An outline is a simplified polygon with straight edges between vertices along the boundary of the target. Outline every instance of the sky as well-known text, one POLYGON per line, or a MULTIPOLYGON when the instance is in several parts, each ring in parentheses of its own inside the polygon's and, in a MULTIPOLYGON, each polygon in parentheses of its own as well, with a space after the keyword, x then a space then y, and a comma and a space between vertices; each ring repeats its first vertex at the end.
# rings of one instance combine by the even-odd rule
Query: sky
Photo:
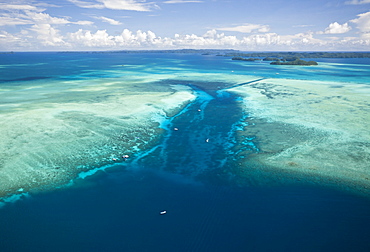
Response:
POLYGON ((57 0, 0 0, 0 51, 67 51, 117 50, 182 49, 235 49, 245 51, 370 51, 370 0, 57 0))

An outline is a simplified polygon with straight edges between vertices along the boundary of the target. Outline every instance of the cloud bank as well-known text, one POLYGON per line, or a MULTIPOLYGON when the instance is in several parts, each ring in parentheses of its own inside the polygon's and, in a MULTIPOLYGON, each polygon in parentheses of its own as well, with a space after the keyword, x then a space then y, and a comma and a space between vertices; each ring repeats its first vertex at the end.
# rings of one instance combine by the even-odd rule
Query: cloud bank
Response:
MULTIPOLYGON (((0 51, 11 50, 15 51, 50 50, 56 51, 61 50, 111 50, 144 49, 215 48, 221 49, 228 48, 243 50, 281 50, 285 51, 298 50, 370 50, 370 12, 363 13, 343 24, 336 22, 330 23, 324 31, 308 31, 299 33, 282 35, 272 31, 269 25, 247 23, 234 26, 227 26, 208 29, 203 35, 175 33, 169 36, 163 37, 150 30, 144 31, 140 30, 132 31, 126 27, 114 32, 94 27, 94 22, 86 20, 73 20, 69 17, 54 17, 44 12, 43 8, 35 6, 18 4, 0 4, 0 27, 17 26, 17 31, 11 33, 5 30, 0 30, 0 51), (358 36, 345 36, 345 34, 350 32, 358 36)), ((83 8, 93 8, 98 9, 107 8, 119 10, 126 9, 137 11, 146 11, 155 6, 150 2, 131 0, 95 0, 91 2, 76 0, 67 0, 83 8)), ((122 25, 121 22, 105 16, 89 16, 115 26, 122 25)), ((170 0, 175 3, 195 2, 192 0, 170 0)))
POLYGON ((23 34, 14 35, 4 32, 0 32, 0 48, 5 48, 10 45, 19 47, 17 49, 30 48, 34 50, 44 49, 53 50, 113 50, 136 49, 164 49, 195 48, 199 49, 206 48, 231 48, 243 50, 313 50, 338 50, 343 49, 347 50, 351 48, 358 50, 360 48, 368 49, 370 45, 370 40, 356 40, 349 38, 338 41, 326 41, 314 38, 314 32, 301 33, 282 36, 275 33, 254 34, 240 38, 233 36, 228 36, 213 29, 200 36, 193 34, 176 34, 172 37, 163 37, 157 36, 153 31, 143 31, 139 30, 135 32, 125 28, 119 35, 111 35, 105 30, 98 30, 94 32, 89 30, 79 29, 78 31, 62 35, 58 30, 47 24, 38 24, 33 26, 23 34), (31 46, 37 44, 42 46, 36 48, 31 46), (37 35, 31 37, 31 32, 37 35))

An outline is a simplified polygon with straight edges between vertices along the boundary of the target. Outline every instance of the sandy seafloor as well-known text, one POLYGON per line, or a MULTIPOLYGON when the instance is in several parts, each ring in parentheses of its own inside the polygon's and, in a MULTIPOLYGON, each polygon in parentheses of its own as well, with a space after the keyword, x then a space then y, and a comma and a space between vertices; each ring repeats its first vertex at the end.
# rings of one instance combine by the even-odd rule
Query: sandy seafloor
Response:
MULTIPOLYGON (((172 251, 175 243, 182 244, 177 251, 224 251, 229 248, 238 251, 270 251, 275 246, 276 251, 306 251, 350 248, 354 251, 364 251, 369 247, 362 239, 370 220, 370 59, 317 59, 319 66, 272 66, 265 62, 240 62, 214 55, 145 53, 139 54, 111 53, 14 53, 0 56, 0 154, 0 205, 3 216, 1 223, 4 236, 3 251, 46 251, 56 245, 41 247, 35 240, 23 241, 26 247, 16 246, 17 232, 23 233, 39 220, 49 224, 38 231, 42 235, 57 219, 58 214, 70 224, 68 228, 78 227, 83 232, 93 227, 83 226, 85 221, 67 217, 73 212, 55 210, 56 216, 48 216, 43 221, 40 215, 28 214, 43 205, 41 212, 48 208, 47 202, 65 207, 85 197, 87 204, 79 210, 85 212, 98 207, 90 194, 100 188, 102 192, 95 198, 104 201, 105 206, 117 207, 114 197, 124 201, 118 208, 124 211, 138 206, 159 211, 157 204, 165 188, 174 192, 167 198, 174 207, 188 207, 195 222, 201 217, 193 209, 198 209, 202 216, 201 239, 186 231, 186 220, 181 216, 164 225, 180 225, 171 245, 165 246, 145 232, 141 240, 138 236, 139 230, 133 231, 126 243, 112 237, 111 252, 123 245, 123 251, 172 251), (253 223, 253 216, 258 211, 258 233, 235 227, 236 223, 253 223), (224 210, 240 217, 227 221, 229 213, 217 225, 212 220, 221 218, 226 202, 234 208, 224 210), (234 228, 235 235, 227 236, 218 229, 221 224, 226 228, 234 228), (263 242, 264 232, 275 236, 270 247, 263 242), (321 223, 319 227, 301 228, 312 219, 313 223, 321 223), (208 215, 203 203, 210 200, 213 208, 208 215), (298 233, 297 244, 288 237, 294 232, 298 233), (8 221, 18 215, 26 221, 8 221), (320 233, 334 232, 336 236, 325 237, 320 233), (346 229, 355 234, 345 240, 346 229), (279 236, 279 229, 275 230, 276 225, 284 225, 279 236), (340 208, 339 212, 328 218, 333 210, 340 208), (139 244, 148 239, 148 247, 139 244), (221 245, 211 240, 225 240, 221 245), (106 197, 110 192, 113 196, 111 201, 106 197), (74 193, 73 200, 65 196, 74 193), (244 232, 248 233, 245 238, 239 237, 244 232), (243 217, 242 211, 251 215, 243 217), (302 239, 309 232, 307 240, 302 239), (247 242, 252 237, 255 242, 247 242)), ((58 244, 60 251, 93 251, 83 240, 88 238, 82 235, 76 247, 63 247, 63 239, 52 236, 49 244, 58 244)), ((96 243, 96 251, 107 246, 110 240, 102 237, 101 243, 96 243)), ((96 227, 122 231, 109 222, 96 227)), ((141 218, 144 213, 139 211, 130 215, 141 218)), ((73 232, 62 237, 71 242, 73 232)), ((141 225, 144 229, 149 222, 141 225)))

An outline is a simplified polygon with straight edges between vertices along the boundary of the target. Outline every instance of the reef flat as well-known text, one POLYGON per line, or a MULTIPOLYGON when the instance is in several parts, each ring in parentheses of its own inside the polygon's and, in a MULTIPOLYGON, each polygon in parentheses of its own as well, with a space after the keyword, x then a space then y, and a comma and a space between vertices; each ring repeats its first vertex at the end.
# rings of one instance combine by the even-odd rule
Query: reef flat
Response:
POLYGON ((273 170, 280 170, 287 173, 302 174, 313 182, 335 186, 345 190, 355 189, 365 194, 370 194, 370 137, 368 127, 370 123, 370 87, 366 84, 353 84, 323 81, 294 80, 290 79, 264 79, 251 84, 237 87, 231 90, 243 96, 245 109, 251 114, 246 128, 238 133, 242 136, 256 136, 256 140, 260 149, 260 153, 249 157, 248 162, 262 164, 273 170))
POLYGON ((81 80, 65 81, 43 81, 33 82, 31 86, 24 86, 15 85, 2 87, 0 113, 2 140, 0 146, 1 157, 0 162, 0 196, 35 190, 47 190, 67 184, 80 173, 107 164, 124 161, 123 155, 133 155, 159 137, 161 130, 158 126, 170 113, 183 106, 194 98, 189 88, 180 86, 152 87, 144 81, 136 80, 122 82, 115 79, 97 79, 85 81, 81 80))

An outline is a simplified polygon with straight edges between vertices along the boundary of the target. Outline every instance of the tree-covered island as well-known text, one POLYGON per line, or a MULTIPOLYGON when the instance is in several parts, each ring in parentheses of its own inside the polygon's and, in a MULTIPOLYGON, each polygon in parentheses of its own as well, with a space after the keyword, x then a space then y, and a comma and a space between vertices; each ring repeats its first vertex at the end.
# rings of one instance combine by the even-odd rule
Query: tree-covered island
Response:
POLYGON ((307 61, 299 59, 295 59, 297 60, 291 61, 281 62, 280 60, 269 63, 272 65, 317 65, 319 64, 315 61, 307 61))
POLYGON ((353 58, 370 58, 370 52, 251 52, 253 53, 239 52, 235 50, 234 51, 230 51, 225 53, 223 56, 230 57, 248 57, 271 58, 279 58, 279 59, 296 57, 297 58, 353 58))
POLYGON ((236 60, 247 61, 253 61, 253 62, 257 60, 261 60, 257 58, 247 58, 237 57, 233 57, 232 60, 236 60))
MULTIPOLYGON (((232 60, 253 61, 271 61, 270 65, 318 65, 317 61, 309 61, 301 60, 301 58, 309 59, 310 58, 357 58, 370 58, 370 52, 257 52, 249 53, 234 51, 228 51, 223 56, 228 57, 232 57, 232 60)), ((219 53, 218 56, 221 56, 219 53)))
MULTIPOLYGON (((302 65, 306 66, 311 65, 317 65, 319 64, 315 61, 308 61, 302 60, 298 57, 295 56, 291 57, 275 58, 267 57, 263 59, 262 60, 265 61, 274 61, 269 64, 273 65, 302 65)), ((237 57, 233 57, 232 60, 249 61, 253 62, 259 60, 257 61, 261 61, 261 60, 260 58, 249 58, 237 57)))

